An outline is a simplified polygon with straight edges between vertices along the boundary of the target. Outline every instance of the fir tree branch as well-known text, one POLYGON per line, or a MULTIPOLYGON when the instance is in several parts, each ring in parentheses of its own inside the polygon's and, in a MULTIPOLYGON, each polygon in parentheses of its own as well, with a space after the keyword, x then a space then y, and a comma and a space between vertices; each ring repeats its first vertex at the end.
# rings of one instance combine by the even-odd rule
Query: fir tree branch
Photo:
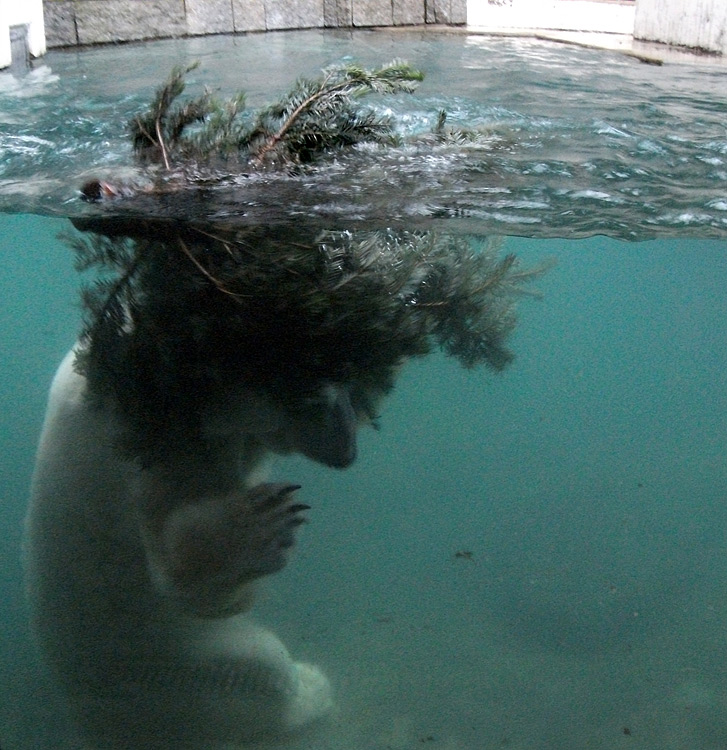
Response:
POLYGON ((157 143, 160 149, 166 170, 170 170, 170 164, 162 132, 161 125, 161 119, 157 117, 155 125, 156 129, 157 139, 157 143))
POLYGON ((124 269, 122 274, 116 279, 108 292, 103 305, 96 313, 85 334, 82 338, 87 338, 89 341, 93 339, 111 313, 114 307, 118 305, 121 294, 131 289, 133 280, 141 265, 142 257, 139 246, 137 246, 130 262, 124 269))
POLYGON ((283 123, 277 132, 269 136, 251 160, 257 166, 262 164, 264 156, 269 152, 280 142, 295 123, 301 114, 311 107, 315 102, 326 96, 332 96, 338 91, 343 90, 350 85, 347 81, 343 81, 337 85, 326 89, 326 85, 331 76, 329 75, 322 82, 319 90, 305 99, 288 117, 283 123))
POLYGON ((135 116, 128 124, 135 152, 143 157, 154 159, 153 151, 157 148, 166 169, 171 169, 171 152, 176 146, 185 127, 193 122, 203 120, 209 112, 209 93, 205 92, 202 96, 182 106, 171 107, 184 91, 186 86, 184 78, 186 74, 198 67, 199 61, 184 68, 175 65, 166 82, 157 92, 148 110, 135 116))
MULTIPOLYGON (((288 95, 287 101, 265 111, 258 116, 258 127, 253 131, 264 135, 261 144, 256 146, 250 160, 255 167, 262 166, 265 156, 283 141, 305 115, 310 115, 314 120, 311 129, 321 135, 330 129, 322 119, 326 114, 333 123, 336 115, 345 113, 352 104, 352 99, 370 92, 395 93, 400 91, 411 92, 423 78, 423 73, 400 61, 394 61, 378 69, 370 71, 353 65, 328 70, 322 80, 310 82, 302 78, 288 95), (264 115, 275 112, 282 116, 301 93, 312 87, 312 91, 288 114, 274 133, 266 133, 262 121, 264 115), (316 105, 330 103, 330 112, 316 112, 316 105), (320 122, 314 121, 317 114, 320 118, 320 122)), ((340 138, 346 125, 352 124, 349 116, 338 127, 340 138)), ((369 137, 376 131, 375 123, 371 123, 369 137)), ((380 130, 387 128, 383 123, 379 123, 380 130)))
POLYGON ((258 112, 250 126, 245 127, 239 116, 244 108, 244 95, 240 93, 228 100, 219 102, 207 92, 183 104, 176 103, 185 88, 184 76, 196 67, 196 63, 185 68, 175 67, 164 85, 158 90, 148 110, 135 116, 128 125, 135 151, 142 161, 158 161, 169 171, 175 162, 194 159, 205 160, 237 153, 249 168, 258 169, 265 165, 268 155, 279 150, 281 157, 278 167, 308 161, 334 148, 364 141, 379 142, 393 137, 390 121, 360 107, 353 100, 367 93, 375 92, 387 94, 413 91, 423 74, 400 60, 377 69, 371 70, 352 65, 328 69, 318 80, 300 79, 283 100, 258 112), (187 135, 186 128, 195 123, 202 123, 192 135, 187 135))

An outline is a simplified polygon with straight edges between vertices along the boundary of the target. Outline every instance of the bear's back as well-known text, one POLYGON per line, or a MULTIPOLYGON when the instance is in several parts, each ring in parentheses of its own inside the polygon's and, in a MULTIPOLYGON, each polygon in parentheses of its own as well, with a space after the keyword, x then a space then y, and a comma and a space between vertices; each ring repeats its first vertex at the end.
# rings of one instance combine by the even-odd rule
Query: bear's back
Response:
POLYGON ((86 654, 96 633, 101 647, 114 641, 114 630, 123 627, 127 638, 131 622, 141 625, 159 601, 149 582, 144 552, 129 493, 129 465, 119 459, 114 449, 115 429, 107 413, 91 406, 85 396, 85 379, 73 370, 73 352, 64 360, 53 381, 34 474, 26 526, 25 548, 28 593, 34 627, 42 645, 50 640, 66 654, 79 653, 77 640, 84 639, 86 654))

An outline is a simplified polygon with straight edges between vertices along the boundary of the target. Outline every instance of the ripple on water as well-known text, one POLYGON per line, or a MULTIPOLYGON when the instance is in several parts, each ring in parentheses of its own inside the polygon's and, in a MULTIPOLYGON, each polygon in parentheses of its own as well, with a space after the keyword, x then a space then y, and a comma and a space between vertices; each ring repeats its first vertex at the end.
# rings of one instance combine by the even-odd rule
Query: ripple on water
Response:
MULTIPOLYGON (((428 77, 415 96, 390 99, 382 104, 407 136, 430 130, 442 108, 452 125, 473 125, 494 133, 486 147, 428 154, 409 149, 381 158, 373 151, 363 153, 355 174, 347 174, 347 164, 314 177, 291 178, 293 185, 255 183, 259 194, 210 192, 203 207, 204 217, 236 215, 234 199, 261 206, 255 220, 285 220, 285 211, 275 204, 275 190, 283 190, 290 215, 309 215, 322 224, 350 220, 381 225, 412 221, 453 232, 514 233, 536 236, 582 236, 598 233, 631 239, 680 234, 725 238, 725 153, 724 105, 717 92, 727 90, 727 71, 667 65, 657 68, 608 52, 516 40, 398 32, 343 36, 314 31, 246 37, 244 46, 232 36, 147 43, 142 58, 136 45, 47 54, 42 64, 23 79, 0 73, 0 211, 82 214, 77 192, 84 175, 127 170, 133 160, 124 134, 126 121, 145 103, 173 65, 201 58, 204 64, 189 78, 191 94, 210 84, 225 95, 244 88, 253 107, 283 92, 298 74, 315 75, 321 67, 347 59, 374 66, 397 56, 423 69, 428 77)), ((200 210, 200 200, 178 212, 200 210)))

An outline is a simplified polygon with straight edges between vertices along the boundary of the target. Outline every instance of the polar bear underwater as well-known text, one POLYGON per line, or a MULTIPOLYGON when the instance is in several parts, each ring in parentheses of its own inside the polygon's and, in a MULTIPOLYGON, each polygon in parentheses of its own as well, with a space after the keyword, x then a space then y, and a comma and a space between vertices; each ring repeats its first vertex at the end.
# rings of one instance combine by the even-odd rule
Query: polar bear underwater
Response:
MULTIPOLYGON (((512 294, 535 273, 519 270, 513 256, 498 257, 499 246, 422 231, 345 229, 332 229, 306 213, 277 214, 288 189, 300 190, 303 183, 274 179, 276 210, 261 221, 245 185, 261 188, 253 173, 288 172, 361 142, 386 150, 400 141, 392 121, 358 105, 362 93, 410 93, 423 74, 396 60, 372 72, 353 64, 326 70, 317 82, 301 79, 284 100, 235 125, 241 97, 220 104, 209 92, 187 103, 177 103, 188 68, 175 68, 148 108, 129 122, 130 136, 142 172, 158 175, 128 191, 94 177, 80 191, 87 201, 125 204, 127 209, 81 212, 71 221, 83 234, 69 238, 80 270, 95 268, 101 276, 81 293, 86 320, 76 345, 63 361, 53 381, 38 450, 26 525, 25 562, 32 622, 43 656, 52 668, 90 750, 212 750, 291 738, 324 718, 333 708, 332 688, 317 666, 296 662, 276 636, 248 619, 257 582, 284 567, 308 506, 296 498, 297 484, 267 482, 270 458, 296 452, 328 467, 345 468, 355 460, 358 427, 375 422, 380 404, 408 359, 425 355, 437 346, 469 367, 483 363, 499 371, 512 359, 504 341, 514 325, 512 294), (221 163, 246 179, 215 183, 221 163), (228 197, 217 205, 215 185, 228 197)), ((428 152, 450 140, 458 150, 463 138, 448 132, 441 112, 436 131, 413 148, 428 152)), ((382 220, 389 226, 390 205, 384 201, 382 220)))
POLYGON ((95 251, 126 264, 118 282, 100 286, 103 294, 88 306, 85 331, 54 376, 39 445, 26 525, 26 571, 32 622, 43 656, 53 670, 87 746, 93 750, 212 750, 291 737, 324 719, 334 706, 330 682, 316 666, 295 661, 275 635, 248 619, 257 581, 283 568, 308 506, 296 498, 296 484, 266 482, 272 456, 296 452, 329 467, 345 468, 355 460, 357 428, 371 421, 404 361, 427 353, 433 337, 468 366, 481 361, 498 370, 511 358, 502 341, 513 326, 508 295, 528 274, 465 241, 441 242, 424 235, 340 235, 311 243, 301 252, 305 237, 282 246, 279 236, 211 237, 191 226, 160 233, 150 240, 94 236, 95 251), (471 302, 467 317, 450 300, 457 294, 471 302))
MULTIPOLYGON (((109 295, 104 308, 60 366, 52 383, 36 461, 26 525, 25 562, 32 622, 41 650, 66 694, 71 711, 90 748, 213 748, 290 735, 325 716, 333 706, 329 682, 317 667, 295 662, 275 635, 247 619, 257 580, 282 569, 307 506, 295 499, 296 484, 265 482, 270 455, 297 452, 331 467, 346 467, 355 459, 357 422, 348 385, 312 377, 301 339, 289 338, 299 311, 277 311, 262 282, 255 280, 254 310, 270 310, 267 318, 249 326, 252 312, 211 285, 188 284, 194 271, 167 236, 161 241, 136 240, 134 247, 146 264, 123 300, 109 295), (284 383, 307 382, 294 396, 284 383), (151 334, 148 326, 164 327, 164 335, 151 334), (209 325, 209 335, 199 336, 201 325, 209 325), (276 348, 275 338, 289 340, 276 348), (273 382, 274 392, 260 385, 273 382)), ((175 237, 207 258, 218 249, 229 260, 228 249, 203 243, 196 232, 175 237)), ((96 236, 94 242, 121 247, 125 241, 96 236)))
POLYGON ((325 715, 333 707, 328 679, 314 666, 295 662, 275 635, 249 621, 243 614, 252 604, 254 581, 282 568, 305 506, 295 501, 295 485, 259 483, 268 446, 290 440, 287 446, 336 467, 350 463, 354 454, 355 426, 346 395, 329 388, 316 430, 301 429, 259 398, 244 399, 228 425, 214 424, 215 431, 227 430, 225 449, 212 461, 187 455, 145 470, 120 457, 114 438, 117 428, 113 415, 89 402, 85 378, 74 370, 75 351, 64 359, 53 381, 36 464, 27 528, 28 584, 36 632, 68 696, 71 709, 93 748, 209 748, 290 733, 325 715))

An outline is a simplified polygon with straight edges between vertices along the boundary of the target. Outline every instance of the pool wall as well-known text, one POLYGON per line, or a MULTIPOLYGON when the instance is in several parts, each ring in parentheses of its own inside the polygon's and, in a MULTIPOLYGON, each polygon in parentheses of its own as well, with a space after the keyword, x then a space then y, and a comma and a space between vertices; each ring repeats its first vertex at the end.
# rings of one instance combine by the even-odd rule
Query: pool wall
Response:
POLYGON ((727 54, 727 3, 723 0, 638 0, 636 4, 634 27, 634 38, 692 48, 710 53, 727 54))
POLYGON ((631 34, 633 29, 635 4, 632 0, 550 0, 503 0, 499 2, 487 2, 483 0, 469 0, 467 22, 469 26, 501 29, 519 30, 536 29, 566 31, 590 31, 599 33, 622 34, 631 34))
POLYGON ((466 23, 467 0, 43 0, 47 46, 54 47, 222 33, 308 28, 361 27, 436 24, 454 25, 466 23))
POLYGON ((27 48, 27 52, 34 57, 44 54, 46 50, 46 44, 43 25, 43 8, 41 0, 24 0, 20 2, 9 0, 0 0, 0 69, 10 66, 13 61, 13 40, 22 37, 27 48))

